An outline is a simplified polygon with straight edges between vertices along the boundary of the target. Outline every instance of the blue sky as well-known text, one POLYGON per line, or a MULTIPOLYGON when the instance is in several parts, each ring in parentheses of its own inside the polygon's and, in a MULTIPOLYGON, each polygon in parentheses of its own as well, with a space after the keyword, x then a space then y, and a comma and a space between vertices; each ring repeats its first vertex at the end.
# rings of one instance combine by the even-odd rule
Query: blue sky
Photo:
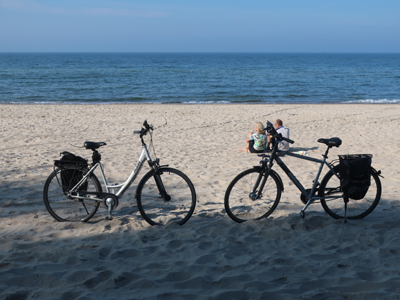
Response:
POLYGON ((400 0, 381 0, 377 1, 363 0, 241 0, 203 0, 199 1, 181 0, 88 0, 0 0, 0 52, 400 52, 400 0))

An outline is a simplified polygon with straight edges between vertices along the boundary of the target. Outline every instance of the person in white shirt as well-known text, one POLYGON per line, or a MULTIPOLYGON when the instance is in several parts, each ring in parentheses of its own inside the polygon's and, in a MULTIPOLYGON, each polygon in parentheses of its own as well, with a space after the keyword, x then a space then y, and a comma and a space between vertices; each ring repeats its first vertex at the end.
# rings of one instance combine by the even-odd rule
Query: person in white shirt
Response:
MULTIPOLYGON (((275 130, 283 136, 281 137, 289 138, 289 129, 284 127, 283 128, 283 123, 281 119, 277 119, 274 124, 275 130)), ((278 141, 278 150, 283 151, 288 151, 289 149, 289 143, 285 141, 278 141)), ((270 149, 270 144, 274 145, 276 141, 275 140, 273 137, 268 134, 268 138, 267 149, 270 149)))

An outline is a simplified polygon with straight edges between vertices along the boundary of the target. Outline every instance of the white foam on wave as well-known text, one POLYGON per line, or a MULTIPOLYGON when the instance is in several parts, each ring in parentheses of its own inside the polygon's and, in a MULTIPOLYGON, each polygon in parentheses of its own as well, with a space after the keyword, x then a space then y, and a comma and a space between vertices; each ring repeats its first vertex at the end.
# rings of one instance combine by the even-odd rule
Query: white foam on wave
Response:
POLYGON ((229 104, 232 102, 228 101, 187 101, 183 101, 182 104, 229 104))
MULTIPOLYGON (((139 104, 232 104, 232 101, 205 101, 207 100, 201 101, 156 101, 158 102, 152 101, 135 102, 123 101, 104 101, 98 100, 100 101, 31 101, 17 101, 3 102, 3 104, 11 104, 22 105, 26 104, 47 105, 58 105, 62 104, 66 105, 70 104, 81 105, 102 104, 100 105, 115 104, 130 104, 134 103, 139 104)), ((344 101, 338 102, 340 101, 325 102, 325 104, 332 104, 336 103, 347 104, 400 104, 400 99, 381 99, 377 100, 371 99, 362 99, 358 100, 344 101)), ((243 104, 278 104, 275 102, 270 102, 267 101, 263 102, 237 102, 243 104)), ((279 104, 299 104, 303 103, 312 104, 317 104, 322 102, 284 102, 284 101, 279 104)))
POLYGON ((387 99, 381 99, 377 100, 371 99, 363 99, 365 100, 360 100, 350 101, 342 102, 345 103, 359 103, 376 104, 393 104, 400 103, 400 99, 395 99, 391 100, 387 99))

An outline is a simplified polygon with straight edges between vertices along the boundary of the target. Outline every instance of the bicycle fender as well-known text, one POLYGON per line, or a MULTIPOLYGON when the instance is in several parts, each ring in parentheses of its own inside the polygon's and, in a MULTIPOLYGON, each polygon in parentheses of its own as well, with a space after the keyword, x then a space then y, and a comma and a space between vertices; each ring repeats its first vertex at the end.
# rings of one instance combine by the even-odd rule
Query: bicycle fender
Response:
POLYGON ((283 182, 279 174, 277 173, 273 170, 269 171, 274 174, 277 178, 281 188, 282 192, 284 191, 284 187, 283 182))
MULTIPOLYGON (((282 192, 284 191, 284 187, 283 182, 279 174, 273 170, 271 168, 270 173, 271 173, 275 175, 278 180, 279 187, 281 188, 282 192)), ((262 168, 259 166, 254 166, 253 168, 258 170, 261 171, 262 171, 262 168)))
POLYGON ((162 170, 165 168, 169 167, 169 165, 162 165, 157 168, 157 172, 155 172, 159 175, 162 175, 163 174, 162 170))
POLYGON ((164 170, 167 169, 164 165, 158 168, 156 172, 154 169, 149 170, 142 178, 139 182, 136 189, 135 194, 135 199, 137 199, 137 190, 143 185, 146 180, 146 177, 150 176, 154 176, 155 174, 160 175, 162 175, 164 170))
POLYGON ((381 171, 379 170, 380 171, 376 171, 376 169, 375 169, 371 166, 372 171, 377 175, 380 177, 385 178, 381 175, 381 171))
POLYGON ((155 182, 156 180, 157 187, 161 196, 163 197, 164 201, 168 201, 172 198, 166 192, 162 185, 162 181, 161 180, 160 175, 162 175, 164 171, 169 171, 167 170, 172 168, 159 167, 156 172, 154 169, 148 171, 143 177, 140 181, 136 189, 135 194, 135 199, 137 200, 138 195, 137 191, 142 189, 142 187, 147 180, 149 176, 154 176, 155 182), (158 177, 158 181, 157 179, 156 177, 158 177))

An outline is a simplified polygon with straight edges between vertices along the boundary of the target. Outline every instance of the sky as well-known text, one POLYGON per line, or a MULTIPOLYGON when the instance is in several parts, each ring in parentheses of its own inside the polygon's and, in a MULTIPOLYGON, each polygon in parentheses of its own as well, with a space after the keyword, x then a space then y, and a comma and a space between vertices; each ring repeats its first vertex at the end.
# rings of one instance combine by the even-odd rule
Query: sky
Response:
POLYGON ((144 0, 140 1, 132 0, 0 0, 0 52, 376 52, 400 52, 400 0, 241 0, 144 0))

